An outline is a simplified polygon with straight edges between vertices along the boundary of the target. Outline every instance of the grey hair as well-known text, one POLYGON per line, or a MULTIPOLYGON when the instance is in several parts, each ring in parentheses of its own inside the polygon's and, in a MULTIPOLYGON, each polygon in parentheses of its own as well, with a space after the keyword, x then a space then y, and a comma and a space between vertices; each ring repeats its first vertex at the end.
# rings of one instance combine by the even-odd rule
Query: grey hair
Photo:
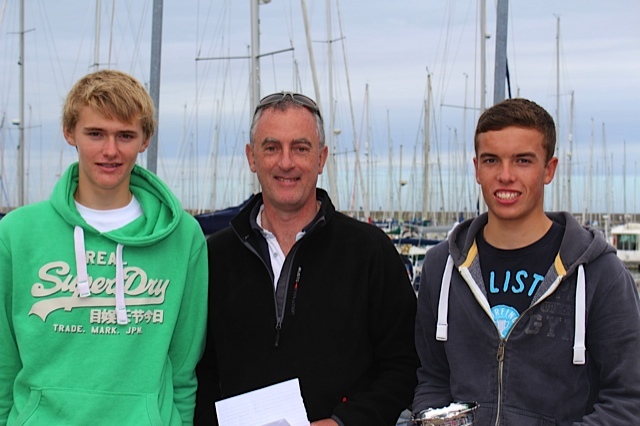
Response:
POLYGON ((312 113, 316 123, 316 128, 319 141, 319 147, 322 149, 325 145, 325 138, 324 123, 322 117, 319 112, 311 109, 294 101, 290 96, 285 96, 282 100, 257 109, 253 117, 250 129, 250 143, 253 147, 257 124, 262 114, 262 112, 268 109, 275 109, 283 112, 291 108, 303 108, 312 113))

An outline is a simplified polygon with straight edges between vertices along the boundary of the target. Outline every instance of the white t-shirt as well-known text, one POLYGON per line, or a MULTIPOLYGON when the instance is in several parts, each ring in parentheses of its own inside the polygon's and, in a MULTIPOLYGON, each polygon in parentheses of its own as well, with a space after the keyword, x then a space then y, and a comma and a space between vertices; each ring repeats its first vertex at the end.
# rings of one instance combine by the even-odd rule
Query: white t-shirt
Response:
POLYGON ((121 208, 109 210, 97 210, 86 207, 80 204, 76 201, 76 208, 85 221, 94 228, 103 233, 108 232, 123 227, 141 216, 143 213, 141 206, 133 195, 131 201, 127 206, 121 208))

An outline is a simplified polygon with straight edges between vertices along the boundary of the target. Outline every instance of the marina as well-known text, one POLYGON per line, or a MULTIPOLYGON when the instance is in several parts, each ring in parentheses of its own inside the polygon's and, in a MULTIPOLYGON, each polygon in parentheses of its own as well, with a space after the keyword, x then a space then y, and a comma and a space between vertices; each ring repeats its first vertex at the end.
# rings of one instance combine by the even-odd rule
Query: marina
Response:
MULTIPOLYGON (((617 35, 616 49, 604 48, 594 41, 618 32, 637 4, 604 8, 616 18, 602 19, 599 28, 584 35, 585 7, 545 0, 533 6, 509 4, 508 20, 484 0, 466 0, 450 8, 444 4, 378 4, 369 11, 358 5, 339 1, 315 2, 222 1, 216 4, 194 0, 181 5, 165 2, 161 40, 153 37, 156 22, 149 1, 122 3, 104 0, 72 6, 26 1, 23 15, 18 14, 18 2, 5 2, 0 28, 9 37, 3 38, 0 119, 0 211, 47 198, 57 177, 75 157, 75 151, 63 141, 58 120, 61 98, 80 75, 102 68, 115 68, 131 72, 160 96, 156 172, 172 188, 187 210, 195 214, 216 211, 240 204, 258 189, 243 154, 254 104, 262 95, 286 89, 305 93, 317 99, 324 114, 330 157, 319 184, 329 192, 338 209, 364 219, 430 222, 432 226, 447 226, 478 211, 478 193, 473 173, 473 126, 480 112, 500 98, 522 96, 534 99, 553 113, 558 129, 559 172, 549 189, 547 210, 568 210, 601 227, 607 211, 615 224, 626 222, 613 217, 640 211, 637 195, 638 126, 635 120, 638 94, 633 64, 608 55, 617 51, 632 59, 639 43, 629 34, 617 35), (600 57, 599 64, 621 64, 603 72, 596 65, 576 68, 581 46, 591 46, 589 58, 600 57), (73 15, 81 25, 67 26, 64 17, 73 15), (374 22, 396 30, 380 33, 374 22), (577 83, 576 75, 590 82, 585 86, 577 83), (363 12, 371 13, 372 20, 360 19, 363 12), (606 89, 614 81, 623 87, 606 89)), ((145 152, 140 163, 151 169, 156 158, 145 152)))

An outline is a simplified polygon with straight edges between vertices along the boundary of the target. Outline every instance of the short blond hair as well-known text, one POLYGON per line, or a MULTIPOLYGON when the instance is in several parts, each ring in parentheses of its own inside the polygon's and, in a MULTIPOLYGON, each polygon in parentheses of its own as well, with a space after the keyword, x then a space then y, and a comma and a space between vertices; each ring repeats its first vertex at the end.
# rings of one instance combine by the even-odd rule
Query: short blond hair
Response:
POLYGON ((152 99, 140 82, 129 74, 115 70, 101 70, 86 75, 77 81, 67 96, 63 107, 62 126, 65 131, 73 131, 79 119, 80 113, 83 107, 88 106, 108 118, 113 118, 129 123, 136 119, 140 119, 145 140, 149 139, 156 131, 155 109, 152 99))

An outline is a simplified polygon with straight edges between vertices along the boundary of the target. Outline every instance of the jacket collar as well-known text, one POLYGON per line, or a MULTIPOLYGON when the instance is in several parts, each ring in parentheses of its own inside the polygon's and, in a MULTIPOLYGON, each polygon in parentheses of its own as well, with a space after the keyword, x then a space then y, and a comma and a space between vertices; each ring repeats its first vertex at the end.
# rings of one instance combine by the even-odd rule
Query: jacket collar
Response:
MULTIPOLYGON (((263 201, 262 193, 258 193, 252 197, 248 203, 231 219, 230 224, 241 240, 246 241, 256 234, 261 235, 260 228, 255 221, 263 201)), ((322 228, 325 224, 329 222, 335 213, 335 208, 325 190, 316 187, 316 198, 320 203, 320 208, 314 219, 302 230, 308 233, 313 232, 317 229, 322 228)))

